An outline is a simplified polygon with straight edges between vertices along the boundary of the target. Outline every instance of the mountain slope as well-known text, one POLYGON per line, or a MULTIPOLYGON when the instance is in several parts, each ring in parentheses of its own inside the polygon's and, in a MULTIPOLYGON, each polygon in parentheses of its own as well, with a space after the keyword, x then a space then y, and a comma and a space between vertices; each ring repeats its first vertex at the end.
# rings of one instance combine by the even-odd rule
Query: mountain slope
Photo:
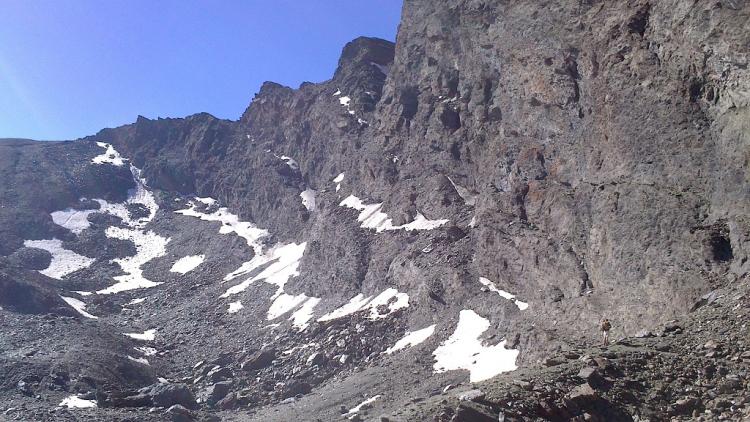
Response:
MULTIPOLYGON (((50 277, 46 283, 94 318, 78 313, 87 339, 98 338, 102 332, 156 333, 154 341, 109 335, 101 344, 101 366, 113 360, 127 362, 115 373, 65 369, 71 381, 87 377, 87 384, 62 383, 57 393, 47 393, 47 366, 62 359, 52 351, 63 346, 86 353, 87 344, 69 344, 63 328, 58 339, 31 327, 43 317, 0 310, 18 340, 2 340, 4 366, 24 369, 24 359, 18 356, 19 343, 35 344, 33 372, 15 369, 5 386, 7 395, 17 394, 12 386, 34 372, 34 394, 49 406, 63 391, 95 394, 101 405, 116 409, 82 410, 100 418, 129 403, 155 403, 148 392, 134 390, 163 378, 170 385, 186 381, 202 399, 201 412, 234 409, 223 417, 260 420, 276 412, 293 412, 294 406, 276 404, 294 398, 315 399, 315 417, 325 420, 378 394, 372 405, 384 411, 406 406, 411 398, 437 394, 448 384, 477 381, 598 340, 596 326, 604 315, 613 321, 617 336, 630 336, 686 313, 701 295, 735 278, 744 281, 749 268, 748 8, 744 3, 406 1, 396 46, 384 40, 357 38, 345 47, 333 79, 297 89, 266 82, 239 121, 224 121, 202 113, 181 119, 139 119, 131 125, 105 130, 73 143, 0 142, 0 272, 50 277), (393 353, 386 353, 411 332, 424 341, 393 353), (223 389, 221 405, 200 395, 223 389)), ((45 405, 22 398, 24 409, 42 409, 45 405)), ((307 416, 279 413, 279 420, 307 416)))

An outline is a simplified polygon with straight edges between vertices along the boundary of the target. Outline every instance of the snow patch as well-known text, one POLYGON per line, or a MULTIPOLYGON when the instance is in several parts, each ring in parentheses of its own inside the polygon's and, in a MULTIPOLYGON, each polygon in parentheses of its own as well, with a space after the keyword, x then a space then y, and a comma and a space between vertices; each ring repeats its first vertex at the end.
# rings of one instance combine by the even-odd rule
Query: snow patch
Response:
POLYGON ((72 395, 62 400, 58 407, 77 408, 96 408, 97 404, 96 400, 86 400, 79 397, 75 395, 72 395))
POLYGON ((420 213, 418 213, 413 221, 403 225, 395 226, 387 214, 381 211, 382 203, 372 204, 365 204, 356 196, 350 195, 338 205, 354 209, 360 212, 358 219, 361 228, 374 229, 378 233, 385 231, 400 230, 414 231, 419 230, 431 230, 446 224, 449 220, 445 219, 437 220, 430 220, 420 213))
POLYGON ((350 409, 349 410, 345 416, 349 419, 353 419, 355 415, 359 413, 362 409, 363 407, 367 406, 376 401, 381 397, 381 395, 377 395, 363 401, 356 406, 350 409))
POLYGON ((391 354, 397 351, 404 349, 408 347, 412 347, 420 344, 430 337, 434 332, 436 326, 434 324, 423 329, 412 332, 407 332, 405 336, 399 340, 391 347, 384 351, 385 354, 391 354))
POLYGON ((343 96, 338 98, 341 105, 347 107, 350 105, 351 99, 351 98, 347 96, 343 96))
POLYGON ((344 179, 345 175, 343 172, 341 173, 333 179, 333 182, 336 183, 336 192, 340 191, 341 183, 344 179))
POLYGON ((283 293, 284 286, 290 278, 299 275, 298 267, 306 247, 306 243, 297 244, 293 243, 284 245, 277 245, 264 254, 254 257, 251 263, 255 261, 255 265, 249 265, 244 268, 246 274, 256 268, 261 264, 271 262, 266 268, 254 277, 244 281, 243 282, 228 289, 221 297, 225 298, 239 293, 243 291, 256 281, 262 281, 277 286, 277 291, 272 297, 274 300, 283 293))
POLYGON ((299 169, 299 165, 297 161, 290 157, 283 155, 279 157, 282 161, 283 161, 293 170, 297 170, 299 169))
POLYGON ((54 223, 69 230, 75 234, 79 234, 90 226, 90 222, 88 220, 88 216, 92 213, 99 212, 99 210, 77 210, 70 208, 64 209, 64 210, 52 212, 51 215, 54 223))
POLYGON ((142 333, 124 333, 124 335, 131 338, 136 340, 147 341, 152 341, 154 340, 156 335, 156 330, 154 329, 150 329, 152 330, 147 330, 142 333))
POLYGON ((520 310, 524 310, 528 308, 528 303, 518 300, 515 295, 501 289, 498 289, 494 283, 488 279, 483 277, 479 277, 479 282, 485 286, 491 291, 496 293, 505 299, 512 301, 520 310))
POLYGON ((97 164, 111 164, 117 166, 124 166, 124 160, 111 144, 102 142, 95 142, 99 147, 107 149, 105 152, 97 156, 92 159, 92 163, 97 164))
POLYGON ((62 241, 58 239, 49 239, 45 240, 27 240, 23 242, 25 247, 42 249, 48 251, 52 256, 50 264, 46 269, 38 271, 42 274, 52 278, 60 280, 65 276, 81 269, 89 267, 95 260, 95 259, 80 255, 72 251, 65 249, 62 245, 62 241))
POLYGON ((369 319, 381 319, 400 309, 408 307, 409 295, 399 292, 394 288, 388 288, 376 297, 370 296, 366 297, 361 293, 357 295, 344 305, 319 318, 318 321, 322 322, 340 318, 365 310, 370 310, 369 319), (387 310, 386 314, 381 314, 377 308, 381 306, 386 306, 387 310))
POLYGON ((69 297, 60 296, 68 305, 75 309, 78 313, 87 318, 93 319, 97 319, 99 318, 86 312, 86 304, 82 301, 78 299, 69 297))
POLYGON ((233 314, 238 312, 245 307, 243 305, 240 300, 229 304, 228 313, 233 314))
POLYGON ((300 193, 300 198, 301 196, 303 206, 309 211, 314 211, 316 207, 316 194, 315 190, 309 188, 304 191, 300 193))
POLYGON ((295 311, 289 319, 292 321, 293 325, 301 331, 308 327, 309 323, 313 318, 313 312, 316 305, 322 300, 319 298, 312 297, 308 298, 297 311, 295 311))
POLYGON ((136 305, 142 303, 147 299, 145 298, 136 298, 127 303, 127 305, 136 305))
POLYGON ((128 355, 127 358, 130 360, 141 364, 150 366, 150 365, 149 361, 145 358, 136 358, 132 356, 128 355))
POLYGON ((185 274, 193 270, 203 263, 205 259, 205 255, 194 255, 190 256, 186 256, 180 259, 174 263, 169 272, 185 274))
POLYGON ((440 373, 452 370, 464 369, 470 371, 470 382, 478 382, 491 378, 503 372, 508 372, 517 369, 515 362, 520 351, 513 349, 507 349, 505 339, 495 346, 485 346, 479 338, 490 326, 490 321, 478 315, 473 310, 462 310, 459 315, 459 321, 454 333, 432 353, 436 359, 433 368, 435 373, 440 373))
POLYGON ((135 350, 139 352, 145 356, 153 356, 157 354, 157 349, 150 347, 135 347, 135 350))
POLYGON ((97 291, 98 294, 111 294, 129 290, 154 287, 163 283, 157 282, 146 279, 143 275, 142 265, 156 258, 166 255, 166 246, 170 239, 161 236, 151 231, 147 232, 117 227, 108 227, 105 233, 107 237, 131 241, 135 244, 136 250, 136 255, 130 257, 113 259, 112 261, 120 266, 122 270, 126 274, 114 277, 114 279, 117 283, 105 289, 97 291))

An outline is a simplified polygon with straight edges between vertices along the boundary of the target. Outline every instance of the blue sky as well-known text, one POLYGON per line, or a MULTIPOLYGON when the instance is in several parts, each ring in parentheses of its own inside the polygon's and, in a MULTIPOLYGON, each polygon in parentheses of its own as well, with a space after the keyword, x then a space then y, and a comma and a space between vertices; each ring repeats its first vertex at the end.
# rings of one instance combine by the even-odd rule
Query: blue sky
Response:
POLYGON ((269 80, 295 87, 304 81, 318 82, 331 78, 344 43, 363 35, 395 40, 402 0, 247 0, 241 1, 177 0, 67 0, 2 0, 0 19, 0 137, 19 137, 37 139, 72 139, 92 134, 104 127, 113 127, 133 122, 139 114, 149 117, 179 117, 205 111, 222 118, 238 119, 263 81, 269 80))

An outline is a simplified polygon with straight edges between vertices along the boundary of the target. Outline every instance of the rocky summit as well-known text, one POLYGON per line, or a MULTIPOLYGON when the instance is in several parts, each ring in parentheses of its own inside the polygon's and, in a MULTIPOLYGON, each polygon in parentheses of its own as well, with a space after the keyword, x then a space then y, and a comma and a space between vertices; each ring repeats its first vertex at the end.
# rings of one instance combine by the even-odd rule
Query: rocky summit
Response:
POLYGON ((545 1, 405 0, 396 43, 363 37, 346 44, 331 80, 292 88, 266 82, 237 122, 202 113, 179 119, 137 119, 134 123, 67 142, 0 140, 0 421, 566 421, 740 420, 750 417, 750 32, 750 1, 556 0, 545 1), (601 346, 601 319, 611 320, 610 344, 601 346))

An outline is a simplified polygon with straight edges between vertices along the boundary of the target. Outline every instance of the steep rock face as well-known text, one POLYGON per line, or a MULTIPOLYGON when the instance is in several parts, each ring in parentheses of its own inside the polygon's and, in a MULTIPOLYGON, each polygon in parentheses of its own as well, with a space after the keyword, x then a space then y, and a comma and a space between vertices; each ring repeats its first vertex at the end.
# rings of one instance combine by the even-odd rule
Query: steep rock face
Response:
POLYGON ((345 259, 358 269, 343 281, 333 262, 317 278, 345 284, 382 284, 382 279, 413 287, 431 285, 458 302, 482 275, 532 302, 539 312, 512 324, 524 333, 526 323, 545 326, 547 340, 522 335, 529 351, 554 338, 571 337, 606 313, 628 334, 681 311, 711 284, 705 272, 722 271, 727 263, 738 275, 747 271, 748 143, 747 32, 742 30, 748 8, 719 4, 688 7, 681 2, 551 2, 547 4, 463 1, 440 2, 406 1, 393 63, 393 48, 383 40, 357 39, 345 47, 334 79, 321 84, 303 84, 298 91, 267 82, 237 124, 201 115, 177 120, 149 121, 141 118, 134 126, 102 132, 95 137, 121 146, 159 187, 216 196, 259 224, 291 239, 304 229, 322 245, 346 244, 345 259), (438 251, 447 261, 424 263, 382 237, 361 242, 326 229, 342 195, 323 202, 326 208, 313 217, 300 204, 298 193, 308 187, 332 189, 331 178, 344 171, 344 191, 383 205, 396 224, 411 221, 418 212, 459 225, 469 238, 438 251), (286 167, 281 155, 295 159, 300 170, 286 167), (541 320, 533 315, 555 315, 541 320))

